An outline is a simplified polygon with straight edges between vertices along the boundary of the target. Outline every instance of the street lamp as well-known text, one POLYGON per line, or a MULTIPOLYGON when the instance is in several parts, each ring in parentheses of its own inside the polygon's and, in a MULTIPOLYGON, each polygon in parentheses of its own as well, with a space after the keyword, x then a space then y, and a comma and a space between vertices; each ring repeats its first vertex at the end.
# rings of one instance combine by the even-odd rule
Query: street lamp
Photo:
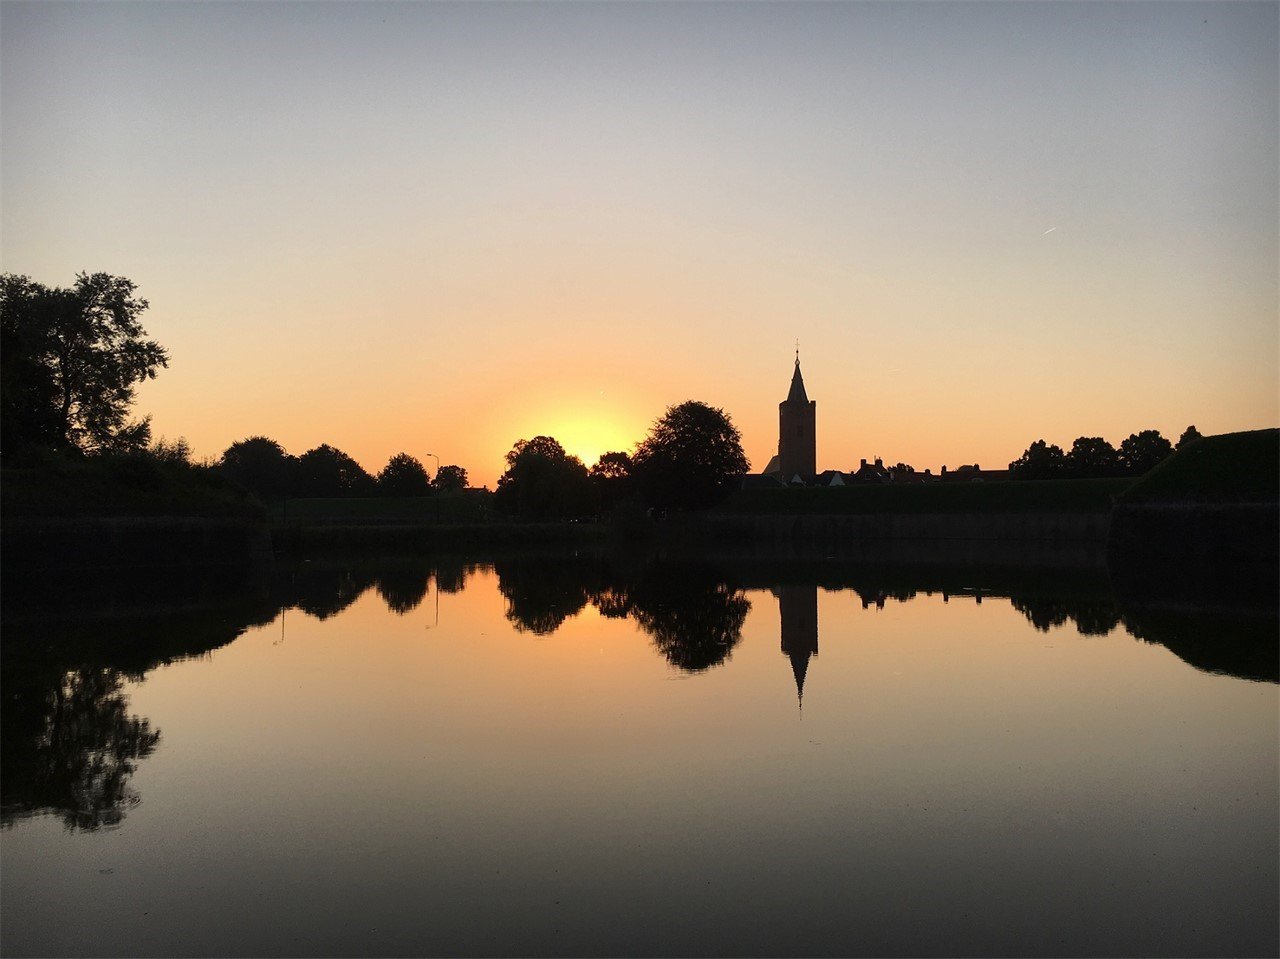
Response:
MULTIPOLYGON (((440 490, 438 484, 434 498, 435 500, 435 512, 437 525, 439 525, 440 519, 440 490)), ((437 460, 437 485, 439 481, 440 463, 440 458, 436 454, 428 452, 424 454, 437 460)))

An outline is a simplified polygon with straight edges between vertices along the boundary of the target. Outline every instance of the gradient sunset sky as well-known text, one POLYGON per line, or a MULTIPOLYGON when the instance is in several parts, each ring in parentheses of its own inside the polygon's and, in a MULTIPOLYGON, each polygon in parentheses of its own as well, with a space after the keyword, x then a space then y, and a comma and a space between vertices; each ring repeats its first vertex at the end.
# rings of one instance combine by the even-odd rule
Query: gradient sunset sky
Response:
POLYGON ((267 434, 296 454, 328 441, 375 471, 400 450, 466 466, 474 482, 493 485, 514 440, 550 433, 590 464, 605 449, 629 449, 667 405, 695 397, 726 409, 739 427, 755 470, 776 450, 778 409, 791 375, 794 340, 817 412, 819 468, 848 468, 874 455, 923 467, 1006 464, 1039 437, 1066 447, 1080 434, 1120 441, 1134 430, 1225 432, 1280 424, 1278 349, 1280 5, 1273 3, 651 3, 3 3, 0 7, 0 259, 4 270, 67 286, 79 270, 128 275, 151 302, 145 326, 171 353, 171 367, 138 393, 158 435, 187 437, 199 455, 215 456, 236 439, 267 434))

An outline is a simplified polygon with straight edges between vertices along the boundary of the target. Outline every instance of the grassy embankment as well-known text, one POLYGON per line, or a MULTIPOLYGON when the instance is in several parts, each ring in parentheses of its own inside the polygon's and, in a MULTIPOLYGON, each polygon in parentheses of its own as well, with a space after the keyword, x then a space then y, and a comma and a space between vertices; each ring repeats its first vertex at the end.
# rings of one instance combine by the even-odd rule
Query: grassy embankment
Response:
POLYGON ((139 457, 50 458, 38 465, 0 470, 0 512, 6 520, 30 518, 189 517, 263 519, 266 513, 260 502, 212 471, 139 457))
POLYGON ((0 528, 2 532, 5 590, 29 590, 52 571, 93 570, 92 579, 101 580, 105 569, 147 567, 154 570, 260 562, 269 556, 265 509, 256 499, 207 469, 140 456, 79 458, 50 456, 27 468, 6 468, 0 476, 0 528))
POLYGON ((364 525, 470 525, 490 522, 495 519, 489 504, 492 494, 484 490, 466 490, 427 496, 406 497, 294 498, 271 504, 269 511, 270 523, 276 528, 305 526, 364 525))
POLYGON ((1120 497, 1119 504, 1123 506, 1166 504, 1203 504, 1208 505, 1273 503, 1280 499, 1280 428, 1207 436, 1179 451, 1141 478, 1120 497))
POLYGON ((1275 605, 1275 565, 1280 558, 1277 531, 1280 520, 1280 430, 1272 429, 1209 436, 1185 447, 1142 478, 1116 504, 1108 547, 1113 559, 1124 559, 1137 581, 1131 592, 1178 592, 1185 597, 1198 589, 1215 597, 1258 598, 1275 605), (1158 575, 1141 576, 1145 569, 1158 569, 1158 575))
POLYGON ((718 508, 727 514, 789 515, 806 514, 849 515, 882 514, 1103 513, 1111 510, 1114 500, 1132 486, 1133 478, 1027 481, 1021 482, 956 482, 902 485, 854 485, 842 487, 747 490, 736 492, 718 508))
POLYGON ((586 522, 517 520, 492 511, 492 493, 486 490, 468 490, 426 497, 369 497, 292 499, 270 506, 271 537, 276 548, 291 552, 376 551, 408 551, 464 549, 537 544, 579 545, 606 539, 610 525, 586 522))

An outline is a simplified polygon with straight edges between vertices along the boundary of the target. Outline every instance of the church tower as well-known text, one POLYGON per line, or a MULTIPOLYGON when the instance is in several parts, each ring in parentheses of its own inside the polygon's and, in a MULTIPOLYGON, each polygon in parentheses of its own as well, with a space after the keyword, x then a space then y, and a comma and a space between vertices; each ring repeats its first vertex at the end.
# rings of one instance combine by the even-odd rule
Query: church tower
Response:
POLYGON ((777 466, 779 471, 788 482, 797 474, 807 478, 816 475, 816 402, 808 399, 802 377, 797 350, 795 366, 788 396, 779 406, 780 423, 777 466))

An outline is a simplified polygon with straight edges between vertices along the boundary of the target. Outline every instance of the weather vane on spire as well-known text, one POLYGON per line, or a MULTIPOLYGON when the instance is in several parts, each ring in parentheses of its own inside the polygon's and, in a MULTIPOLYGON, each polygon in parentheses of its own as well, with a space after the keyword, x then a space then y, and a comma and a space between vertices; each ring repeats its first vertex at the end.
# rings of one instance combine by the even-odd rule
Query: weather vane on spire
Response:
POLYGON ((795 342, 795 360, 798 366, 799 352, 799 342, 798 337, 795 342))

